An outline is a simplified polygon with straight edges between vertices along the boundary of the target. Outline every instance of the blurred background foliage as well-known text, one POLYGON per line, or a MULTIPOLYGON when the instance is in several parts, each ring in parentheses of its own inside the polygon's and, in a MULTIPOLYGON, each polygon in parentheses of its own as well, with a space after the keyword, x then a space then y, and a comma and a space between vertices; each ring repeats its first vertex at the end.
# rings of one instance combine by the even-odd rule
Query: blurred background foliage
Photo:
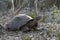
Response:
MULTIPOLYGON (((50 22, 51 21, 52 23, 53 19, 55 20, 59 14, 60 10, 60 0, 0 0, 0 17, 1 17, 3 18, 1 19, 6 18, 2 21, 6 21, 4 20, 8 18, 6 17, 9 17, 8 21, 9 20, 16 15, 21 14, 25 14, 29 15, 34 18, 37 16, 42 16, 43 14, 42 22, 45 22, 47 19, 47 22, 50 22), (48 14, 48 12, 49 12, 49 13, 48 14), (50 17, 50 15, 51 15, 51 16, 50 17), (48 18, 48 16, 49 16, 49 17, 48 18)), ((60 19, 60 18, 58 18, 58 23, 60 19)))

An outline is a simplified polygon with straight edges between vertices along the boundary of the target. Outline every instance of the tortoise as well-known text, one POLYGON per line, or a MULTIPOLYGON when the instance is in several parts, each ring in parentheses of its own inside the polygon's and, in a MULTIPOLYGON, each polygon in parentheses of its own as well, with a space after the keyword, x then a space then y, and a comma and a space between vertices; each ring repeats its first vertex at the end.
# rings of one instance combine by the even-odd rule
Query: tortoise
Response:
POLYGON ((25 14, 18 14, 20 15, 15 15, 17 16, 13 17, 11 21, 7 24, 6 25, 7 30, 12 31, 20 30, 23 31, 30 31, 32 29, 36 30, 36 29, 38 25, 38 20, 41 19, 41 16, 35 17, 37 18, 32 18, 32 17, 25 14))

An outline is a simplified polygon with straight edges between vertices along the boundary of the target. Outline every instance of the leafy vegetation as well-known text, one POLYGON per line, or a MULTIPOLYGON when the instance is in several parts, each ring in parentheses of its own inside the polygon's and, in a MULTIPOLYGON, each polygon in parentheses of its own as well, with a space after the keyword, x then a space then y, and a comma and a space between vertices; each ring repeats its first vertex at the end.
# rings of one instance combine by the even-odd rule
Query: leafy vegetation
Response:
POLYGON ((51 27, 48 28, 49 32, 53 33, 51 32, 53 32, 53 28, 51 27))
POLYGON ((58 40, 60 40, 60 32, 58 32, 57 36, 58 40))
POLYGON ((52 13, 53 11, 52 15, 53 17, 52 18, 54 19, 59 15, 57 14, 58 12, 56 5, 53 5, 53 9, 52 13))
POLYGON ((32 17, 33 18, 37 17, 36 16, 36 13, 33 11, 31 11, 28 15, 32 17))

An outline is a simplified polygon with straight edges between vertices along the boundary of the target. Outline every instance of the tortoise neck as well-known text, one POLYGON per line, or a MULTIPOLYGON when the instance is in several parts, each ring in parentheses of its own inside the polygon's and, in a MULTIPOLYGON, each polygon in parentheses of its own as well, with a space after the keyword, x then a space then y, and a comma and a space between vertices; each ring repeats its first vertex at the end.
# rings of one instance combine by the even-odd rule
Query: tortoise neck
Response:
POLYGON ((37 21, 41 19, 43 17, 40 16, 36 16, 38 17, 34 18, 34 20, 38 20, 37 21))

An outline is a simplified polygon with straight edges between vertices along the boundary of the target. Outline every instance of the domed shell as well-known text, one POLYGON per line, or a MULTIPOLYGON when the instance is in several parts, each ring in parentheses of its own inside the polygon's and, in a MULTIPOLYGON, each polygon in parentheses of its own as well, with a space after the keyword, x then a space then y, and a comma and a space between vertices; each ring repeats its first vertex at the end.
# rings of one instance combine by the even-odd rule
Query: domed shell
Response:
POLYGON ((33 18, 25 14, 20 14, 14 17, 13 18, 6 26, 8 27, 6 28, 14 29, 12 30, 17 29, 19 28, 25 24, 30 20, 33 19, 33 18))

